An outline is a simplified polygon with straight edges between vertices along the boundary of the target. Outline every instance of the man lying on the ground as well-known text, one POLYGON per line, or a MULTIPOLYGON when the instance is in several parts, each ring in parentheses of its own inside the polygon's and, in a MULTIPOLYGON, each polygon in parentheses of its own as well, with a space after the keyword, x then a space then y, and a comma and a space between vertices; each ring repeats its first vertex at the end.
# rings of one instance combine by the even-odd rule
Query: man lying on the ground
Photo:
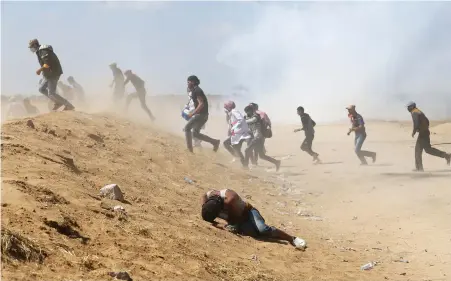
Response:
POLYGON ((306 241, 298 237, 292 236, 272 226, 268 226, 258 210, 249 203, 244 201, 236 192, 230 189, 224 189, 219 191, 215 190, 208 191, 207 193, 202 196, 202 219, 216 225, 215 219, 219 217, 229 223, 225 227, 227 230, 247 236, 266 239, 274 239, 287 241, 292 245, 298 249, 304 250, 306 247, 306 241))

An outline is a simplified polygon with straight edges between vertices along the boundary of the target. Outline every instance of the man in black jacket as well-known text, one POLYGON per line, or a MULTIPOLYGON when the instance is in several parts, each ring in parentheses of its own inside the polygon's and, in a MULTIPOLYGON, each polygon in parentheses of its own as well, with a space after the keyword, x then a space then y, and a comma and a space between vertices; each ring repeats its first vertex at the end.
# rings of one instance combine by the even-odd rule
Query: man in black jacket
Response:
POLYGON ((312 145, 314 137, 315 131, 314 132, 314 127, 316 124, 307 113, 304 112, 304 108, 300 105, 297 109, 297 113, 301 118, 302 125, 303 127, 299 129, 295 129, 294 132, 298 132, 302 130, 305 132, 305 138, 301 146, 301 150, 305 151, 306 152, 311 156, 312 156, 314 161, 318 163, 320 162, 319 158, 317 157, 320 155, 312 150, 312 145))
POLYGON ((146 103, 146 96, 145 83, 140 77, 135 74, 130 70, 126 70, 124 73, 126 78, 124 85, 128 84, 130 81, 135 88, 136 92, 133 93, 128 95, 126 99, 126 110, 128 110, 129 105, 132 99, 138 97, 141 105, 141 107, 147 114, 151 120, 152 121, 156 120, 155 119, 155 118, 148 107, 146 103))
POLYGON ((37 54, 38 61, 41 67, 36 71, 36 74, 39 75, 43 74, 44 77, 39 88, 39 91, 46 96, 55 103, 53 109, 56 110, 62 106, 65 106, 64 110, 73 110, 74 106, 68 101, 59 95, 56 91, 58 83, 59 78, 63 73, 61 65, 59 60, 57 56, 53 51, 52 46, 48 45, 40 45, 37 39, 34 39, 29 41, 29 50, 37 54))

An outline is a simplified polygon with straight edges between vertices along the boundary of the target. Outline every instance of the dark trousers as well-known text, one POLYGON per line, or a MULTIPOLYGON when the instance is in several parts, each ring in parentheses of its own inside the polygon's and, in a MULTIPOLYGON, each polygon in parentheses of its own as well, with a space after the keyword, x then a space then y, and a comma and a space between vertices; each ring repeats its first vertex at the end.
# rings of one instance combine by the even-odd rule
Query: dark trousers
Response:
MULTIPOLYGON (((252 163, 255 165, 257 165, 259 152, 258 151, 254 149, 254 153, 253 158, 251 158, 252 163)), ((263 142, 262 147, 263 145, 263 150, 264 154, 266 154, 265 143, 266 138, 263 138, 263 142)))
POLYGON ((355 134, 355 152, 359 158, 362 164, 367 164, 365 157, 369 157, 374 158, 376 154, 377 153, 369 151, 363 150, 362 151, 362 146, 367 136, 366 134, 355 134))
POLYGON ((201 128, 205 125, 208 120, 208 114, 196 114, 189 120, 185 126, 185 135, 186 139, 187 147, 191 152, 193 151, 192 140, 193 137, 205 142, 207 142, 213 145, 220 141, 200 133, 201 128))
POLYGON ((302 149, 300 150, 307 152, 310 156, 315 157, 317 157, 319 154, 313 151, 312 148, 313 141, 314 137, 314 135, 306 135, 306 137, 302 143, 300 148, 302 149))
POLYGON ((242 146, 244 142, 248 143, 249 146, 249 140, 245 140, 243 139, 237 144, 232 144, 231 141, 231 137, 230 137, 224 141, 223 144, 227 151, 233 155, 231 156, 238 157, 239 157, 241 162, 244 167, 246 167, 248 166, 248 162, 245 161, 245 157, 242 152, 242 146))
POLYGON ((72 105, 69 101, 62 97, 57 93, 57 86, 59 78, 59 76, 55 77, 48 77, 50 78, 44 77, 42 80, 39 88, 39 92, 44 95, 48 97, 51 100, 57 105, 63 105, 71 107, 72 105))
POLYGON ((266 155, 265 153, 264 146, 264 138, 260 138, 254 139, 256 138, 249 140, 248 146, 245 151, 245 163, 249 163, 249 159, 253 156, 253 152, 256 151, 259 157, 264 160, 274 164, 277 165, 278 161, 275 159, 266 155))
POLYGON ((127 96, 126 101, 126 110, 128 110, 129 105, 132 99, 138 97, 141 105, 141 107, 147 114, 151 120, 154 120, 155 118, 148 107, 147 108, 146 99, 146 93, 145 89, 137 89, 137 92, 131 94, 127 96))
POLYGON ((415 161, 416 169, 419 170, 423 170, 422 158, 422 154, 423 150, 427 153, 434 156, 442 158, 446 158, 447 154, 446 153, 435 148, 431 147, 430 140, 430 132, 428 131, 423 133, 420 133, 418 136, 415 147, 415 161))

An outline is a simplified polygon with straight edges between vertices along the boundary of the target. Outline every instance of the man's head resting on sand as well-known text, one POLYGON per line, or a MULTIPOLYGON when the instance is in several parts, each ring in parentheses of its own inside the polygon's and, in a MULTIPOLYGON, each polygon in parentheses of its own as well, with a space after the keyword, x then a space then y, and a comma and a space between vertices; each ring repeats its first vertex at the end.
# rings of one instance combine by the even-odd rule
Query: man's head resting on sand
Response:
POLYGON ((212 196, 207 199, 207 200, 202 206, 202 219, 206 221, 212 223, 219 214, 222 209, 224 204, 223 199, 219 196, 212 196))

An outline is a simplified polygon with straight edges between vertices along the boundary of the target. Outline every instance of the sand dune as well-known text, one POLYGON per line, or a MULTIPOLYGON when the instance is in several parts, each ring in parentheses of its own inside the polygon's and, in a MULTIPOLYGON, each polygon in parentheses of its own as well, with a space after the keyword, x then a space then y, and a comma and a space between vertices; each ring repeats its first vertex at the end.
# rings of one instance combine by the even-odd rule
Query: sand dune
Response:
MULTIPOLYGON (((2 126, 2 228, 31 240, 44 253, 42 263, 15 261, 2 254, 2 277, 7 280, 110 280, 106 272, 125 270, 136 280, 428 280, 447 280, 451 273, 450 239, 451 171, 442 160, 424 156, 427 173, 420 175, 411 173, 414 141, 410 136, 410 127, 384 123, 369 124, 367 148, 379 152, 378 164, 360 168, 352 149, 352 137, 346 137, 347 125, 318 126, 314 147, 321 155, 324 165, 312 165, 310 158, 299 150, 302 135, 292 133, 292 126, 276 126, 274 132, 274 138, 268 141, 268 154, 284 160, 282 170, 278 174, 266 163, 248 173, 228 163, 230 157, 222 152, 215 154, 206 145, 194 155, 187 154, 179 129, 181 122, 165 128, 143 125, 108 115, 89 114, 77 112, 58 112, 27 119, 10 121, 2 126), (200 217, 199 196, 210 188, 231 188, 248 197, 251 203, 258 207, 269 223, 306 239, 311 247, 305 252, 296 251, 291 246, 265 242, 237 236, 204 223, 200 217), (126 204, 98 198, 99 188, 110 183, 117 183, 125 193, 126 204), (372 271, 360 271, 359 267, 369 261, 380 262, 372 271), (127 216, 107 210, 118 203, 125 208, 127 216), (197 181, 193 185, 185 183, 184 176, 197 181), (36 129, 26 124, 31 119, 36 129), (401 258, 411 263, 394 262, 401 258)), ((218 138, 224 134, 224 120, 213 118, 205 130, 218 138)), ((433 143, 450 141, 450 132, 446 129, 433 135, 433 143)))

